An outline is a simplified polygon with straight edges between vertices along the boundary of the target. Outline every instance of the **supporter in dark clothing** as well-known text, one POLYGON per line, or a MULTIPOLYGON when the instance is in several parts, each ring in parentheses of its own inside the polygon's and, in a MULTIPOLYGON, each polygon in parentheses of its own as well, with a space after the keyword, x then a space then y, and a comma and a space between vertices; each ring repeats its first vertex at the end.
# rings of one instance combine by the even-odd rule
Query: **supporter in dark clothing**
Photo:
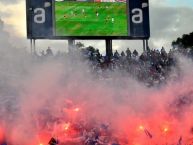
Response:
POLYGON ((48 49, 46 51, 46 56, 53 56, 53 53, 50 47, 48 47, 48 49))
POLYGON ((123 50, 121 53, 121 57, 125 57, 125 54, 123 50))
MULTIPOLYGON (((141 54, 139 54, 135 49, 132 54, 129 48, 127 48, 125 52, 123 50, 120 55, 117 50, 115 51, 113 56, 109 59, 108 56, 103 56, 101 55, 99 50, 91 46, 84 48, 81 48, 80 52, 79 49, 75 52, 81 53, 84 59, 84 60, 88 60, 90 61, 84 61, 93 68, 93 72, 97 73, 100 72, 105 72, 105 70, 113 70, 117 69, 119 70, 123 70, 137 79, 145 83, 148 83, 150 87, 151 86, 156 82, 160 83, 161 81, 165 81, 164 78, 166 78, 171 70, 171 67, 176 65, 175 53, 182 53, 188 56, 192 57, 193 55, 193 48, 188 51, 180 50, 182 49, 176 50, 171 50, 168 54, 163 46, 161 49, 161 51, 157 50, 151 50, 149 49, 141 54)), ((53 56, 53 53, 49 46, 47 50, 46 49, 46 54, 44 54, 43 50, 40 57, 49 56, 53 56)), ((62 53, 61 55, 56 55, 56 57, 60 56, 65 54, 62 53)))
POLYGON ((102 56, 99 51, 98 48, 95 53, 96 60, 99 62, 101 61, 102 56))
POLYGON ((117 50, 116 50, 113 56, 115 59, 119 59, 120 56, 117 50))
POLYGON ((167 54, 164 48, 165 47, 162 47, 161 52, 161 56, 163 59, 167 59, 167 54))
POLYGON ((131 58, 131 52, 129 48, 127 48, 126 53, 127 58, 131 58))
POLYGON ((134 56, 138 56, 138 54, 137 50, 134 50, 133 53, 134 56))
POLYGON ((140 56, 140 58, 139 56, 140 61, 144 62, 147 61, 146 53, 144 51, 140 56))
POLYGON ((101 57, 101 55, 98 48, 96 51, 96 56, 99 60, 101 57))

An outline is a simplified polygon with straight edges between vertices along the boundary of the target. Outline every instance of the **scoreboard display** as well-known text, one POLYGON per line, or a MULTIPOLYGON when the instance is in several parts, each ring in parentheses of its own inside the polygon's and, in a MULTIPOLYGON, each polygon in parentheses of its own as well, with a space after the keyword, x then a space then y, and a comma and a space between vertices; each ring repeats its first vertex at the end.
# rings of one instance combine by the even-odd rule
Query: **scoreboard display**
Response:
POLYGON ((30 39, 67 39, 71 38, 78 39, 103 39, 107 38, 118 39, 147 39, 150 37, 149 16, 149 5, 148 0, 26 0, 27 26, 27 37, 30 39))

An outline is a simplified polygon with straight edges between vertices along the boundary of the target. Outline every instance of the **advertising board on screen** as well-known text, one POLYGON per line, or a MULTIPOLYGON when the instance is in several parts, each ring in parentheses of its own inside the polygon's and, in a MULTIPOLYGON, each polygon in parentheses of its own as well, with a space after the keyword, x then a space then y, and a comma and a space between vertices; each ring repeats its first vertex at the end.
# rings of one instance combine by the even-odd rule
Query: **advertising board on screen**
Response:
POLYGON ((118 39, 142 39, 149 38, 150 33, 149 30, 149 7, 148 0, 26 0, 27 24, 27 32, 28 38, 33 39, 66 39, 70 38, 89 39, 103 39, 107 38, 118 39))

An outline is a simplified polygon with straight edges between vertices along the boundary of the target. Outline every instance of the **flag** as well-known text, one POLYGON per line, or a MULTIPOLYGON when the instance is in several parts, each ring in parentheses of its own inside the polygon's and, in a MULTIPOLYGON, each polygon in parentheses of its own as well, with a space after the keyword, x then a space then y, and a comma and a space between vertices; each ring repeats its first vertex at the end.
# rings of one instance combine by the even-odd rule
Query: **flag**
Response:
POLYGON ((177 145, 182 145, 182 137, 180 137, 178 141, 177 145))
POLYGON ((152 138, 153 137, 151 133, 146 129, 144 129, 145 134, 150 138, 152 138))

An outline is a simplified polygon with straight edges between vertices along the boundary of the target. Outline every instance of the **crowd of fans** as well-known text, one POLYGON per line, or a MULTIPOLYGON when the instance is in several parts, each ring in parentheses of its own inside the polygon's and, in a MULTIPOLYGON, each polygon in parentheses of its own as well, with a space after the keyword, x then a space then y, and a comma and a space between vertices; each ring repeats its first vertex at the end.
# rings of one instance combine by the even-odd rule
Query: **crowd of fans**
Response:
POLYGON ((47 52, 42 51, 40 57, 42 56, 47 57, 62 57, 70 55, 70 53, 78 52, 82 57, 84 61, 88 62, 89 65, 92 69, 94 73, 101 77, 109 77, 103 74, 108 71, 119 71, 143 82, 149 86, 158 85, 166 82, 168 76, 174 66, 175 66, 176 62, 176 53, 180 53, 187 56, 193 56, 193 52, 192 49, 188 50, 189 49, 171 49, 168 53, 163 46, 160 50, 156 49, 152 50, 148 49, 148 50, 140 54, 137 50, 132 51, 128 48, 120 53, 116 50, 115 51, 110 57, 108 56, 103 56, 99 51, 99 50, 91 46, 87 47, 76 49, 75 50, 75 51, 68 53, 64 53, 58 52, 58 53, 54 55, 50 47, 45 51, 47 52))
POLYGON ((129 75, 151 86, 151 85, 158 84, 162 83, 166 79, 168 74, 173 66, 175 65, 175 61, 174 52, 172 51, 171 50, 168 54, 163 47, 161 51, 157 50, 152 50, 146 51, 141 54, 140 55, 136 49, 132 52, 128 47, 125 52, 123 51, 120 53, 116 50, 109 60, 107 56, 102 56, 99 52, 99 50, 92 49, 90 50, 89 48, 82 50, 85 57, 86 58, 90 60, 96 71, 101 72, 102 72, 108 69, 109 70, 115 71, 117 70, 129 75))

